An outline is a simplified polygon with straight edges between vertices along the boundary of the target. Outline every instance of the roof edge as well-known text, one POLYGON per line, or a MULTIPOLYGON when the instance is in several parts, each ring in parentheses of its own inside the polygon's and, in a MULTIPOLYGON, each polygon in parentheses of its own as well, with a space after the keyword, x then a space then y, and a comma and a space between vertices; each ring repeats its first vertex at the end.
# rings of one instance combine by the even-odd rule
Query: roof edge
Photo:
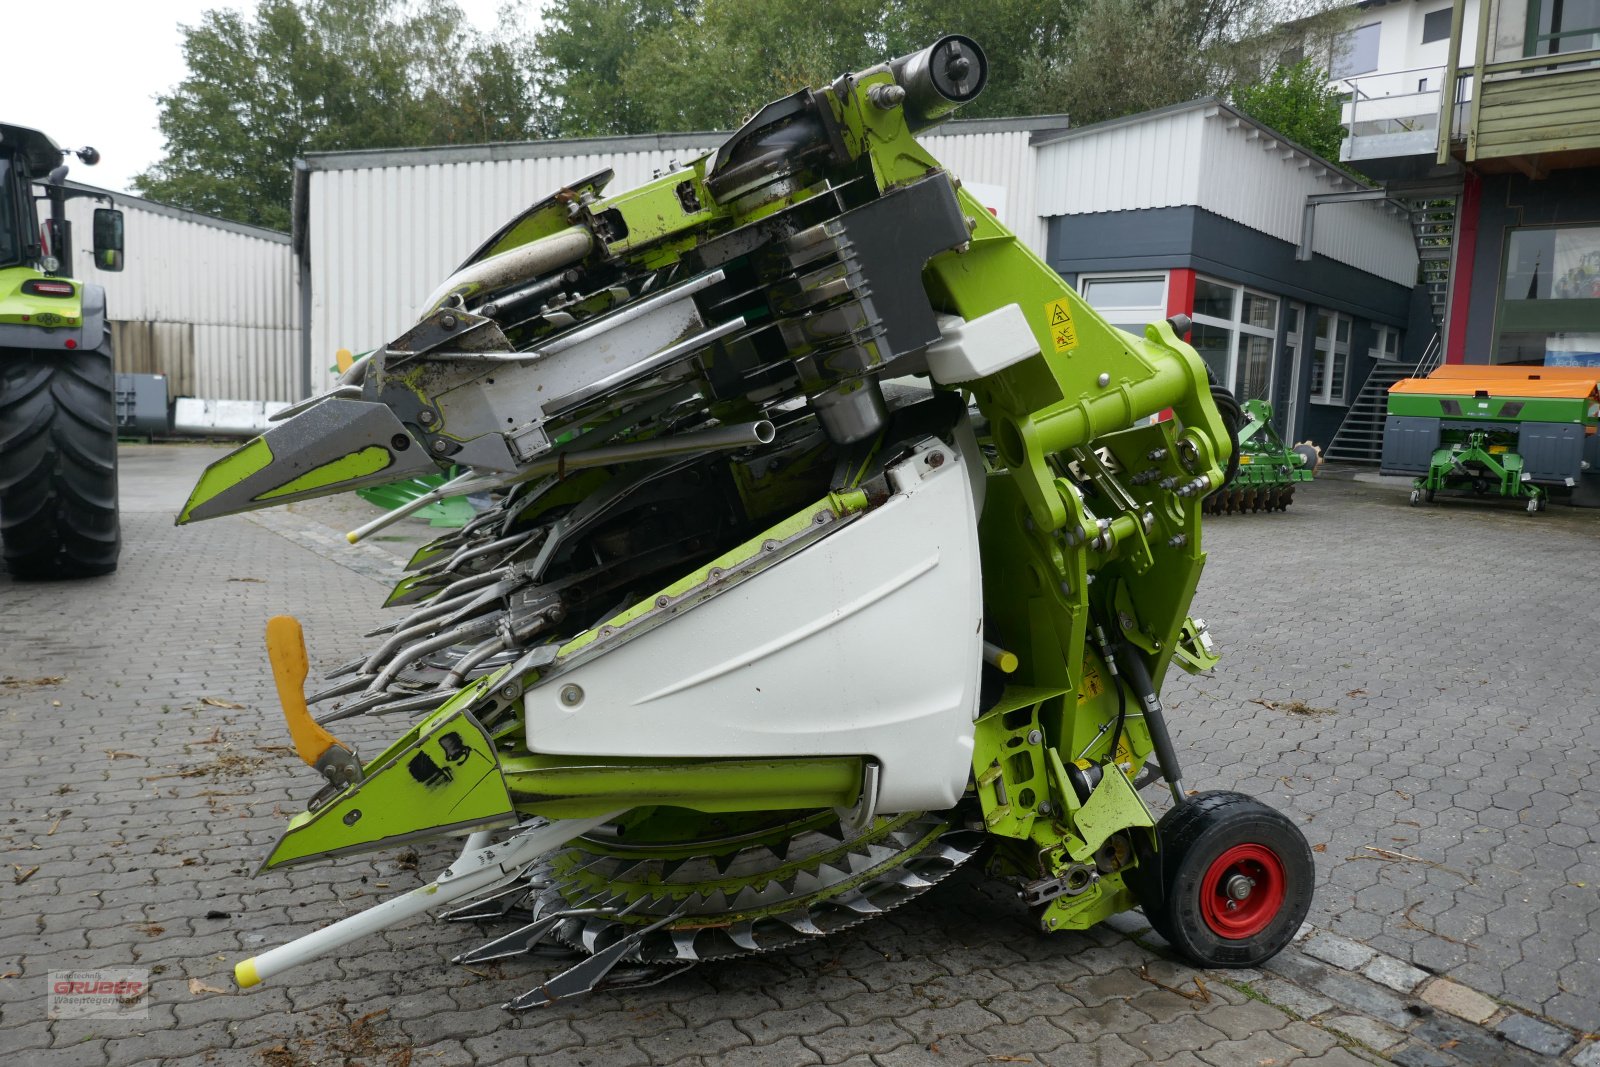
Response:
MULTIPOLYGON (((306 152, 302 160, 308 171, 324 171, 533 159, 575 155, 604 155, 635 151, 705 150, 714 147, 731 135, 731 131, 694 131, 690 132, 623 135, 586 138, 556 138, 534 141, 493 142, 480 144, 306 152)), ((948 135, 1029 132, 1034 143, 1067 129, 1070 121, 1066 115, 1042 115, 1038 116, 986 119, 954 119, 931 128, 923 134, 948 135)))
POLYGON ((1133 125, 1159 118, 1198 110, 1215 109, 1242 123, 1253 127, 1271 139, 1303 155, 1329 172, 1361 188, 1373 188, 1372 182, 1313 151, 1219 97, 1205 96, 1130 115, 1123 116, 1088 125, 1071 128, 1037 142, 1041 146, 1063 142, 1121 127, 1133 125))
POLYGON ((69 188, 78 189, 105 196, 118 205, 127 204, 147 212, 260 239, 286 244, 290 242, 290 236, 280 231, 251 224, 241 223, 137 196, 133 194, 114 191, 69 179, 65 184, 69 188))

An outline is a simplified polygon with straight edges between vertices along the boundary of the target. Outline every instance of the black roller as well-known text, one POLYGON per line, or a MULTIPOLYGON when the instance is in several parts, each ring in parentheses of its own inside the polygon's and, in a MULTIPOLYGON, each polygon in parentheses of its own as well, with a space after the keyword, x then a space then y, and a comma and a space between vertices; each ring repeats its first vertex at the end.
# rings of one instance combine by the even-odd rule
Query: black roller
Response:
POLYGON ((981 47, 968 36, 953 34, 941 38, 925 49, 891 61, 890 66, 898 84, 907 91, 903 110, 913 132, 933 125, 958 107, 977 97, 987 82, 988 73, 987 60, 981 47))

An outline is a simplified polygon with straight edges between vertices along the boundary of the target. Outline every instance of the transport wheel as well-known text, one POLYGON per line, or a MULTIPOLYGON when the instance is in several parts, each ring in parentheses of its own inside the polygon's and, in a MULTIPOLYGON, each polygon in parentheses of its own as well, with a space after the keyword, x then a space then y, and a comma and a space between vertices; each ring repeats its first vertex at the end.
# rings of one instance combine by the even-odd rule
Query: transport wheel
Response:
POLYGON ((121 542, 117 503, 117 437, 113 367, 109 331, 97 350, 0 350, 0 536, 7 568, 19 579, 75 578, 107 574, 116 569, 121 542))
POLYGON ((1535 514, 1539 510, 1539 501, 1535 498, 1529 498, 1527 505, 1527 510, 1529 514, 1535 514))
POLYGON ((1416 506, 1421 502, 1422 498, 1420 491, 1414 489, 1410 492, 1409 501, 1411 506, 1416 506))
POLYGON ((1287 816, 1249 796, 1220 791, 1202 794, 1166 813, 1157 828, 1161 849, 1162 887, 1159 900, 1145 900, 1145 911, 1155 929, 1182 955, 1201 967, 1253 967, 1274 956, 1292 940, 1309 912, 1315 875, 1311 851, 1301 831, 1287 816))

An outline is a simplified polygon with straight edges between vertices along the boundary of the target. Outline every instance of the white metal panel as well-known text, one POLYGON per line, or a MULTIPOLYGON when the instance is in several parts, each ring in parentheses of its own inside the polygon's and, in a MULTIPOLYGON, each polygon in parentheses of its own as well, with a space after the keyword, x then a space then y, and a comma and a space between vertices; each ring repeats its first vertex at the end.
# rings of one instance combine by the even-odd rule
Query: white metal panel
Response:
POLYGON ((1030 130, 980 133, 963 133, 956 127, 941 127, 955 132, 926 134, 918 140, 952 173, 965 182, 1002 187, 1005 191, 1004 202, 984 205, 994 208, 998 219, 1042 257, 1045 251, 1046 229, 1036 205, 1037 168, 1030 130))
POLYGON ((106 272, 93 266, 92 212, 99 203, 82 197, 68 201, 68 216, 73 226, 73 266, 77 278, 106 288, 108 319, 132 328, 127 336, 140 339, 137 364, 126 369, 167 374, 174 395, 285 402, 297 398, 300 355, 297 274, 287 237, 263 230, 221 224, 204 216, 116 194, 116 205, 125 215, 125 270, 106 272))
MULTIPOLYGON (((1307 195, 1355 191, 1363 187, 1323 161, 1314 158, 1224 109, 1208 109, 1202 151, 1203 167, 1197 163, 1198 195, 1193 204, 1297 246, 1300 240, 1307 195)), ((1378 202, 1327 205, 1316 209, 1314 252, 1410 288, 1415 283, 1417 258, 1410 222, 1402 211, 1378 202)))
POLYGON ((412 324, 424 299, 455 266, 509 219, 568 184, 610 167, 616 174, 607 191, 620 192, 646 182, 676 161, 684 162, 712 149, 708 145, 698 149, 574 155, 324 170, 314 169, 310 176, 310 251, 313 296, 311 342, 314 379, 332 380, 326 372, 339 348, 360 352, 388 342, 412 324))
POLYGON ((1052 216, 1171 207, 1193 204, 1198 193, 1203 116, 1198 108, 1157 115, 1145 120, 1114 124, 1042 145, 1038 149, 1037 213, 1045 219, 1052 216))

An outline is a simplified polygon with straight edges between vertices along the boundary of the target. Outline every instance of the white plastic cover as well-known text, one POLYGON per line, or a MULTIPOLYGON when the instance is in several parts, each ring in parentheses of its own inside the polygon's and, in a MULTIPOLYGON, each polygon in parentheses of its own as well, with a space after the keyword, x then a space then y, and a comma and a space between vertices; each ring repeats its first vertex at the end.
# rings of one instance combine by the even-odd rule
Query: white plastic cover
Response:
POLYGON ((939 810, 954 806, 969 780, 981 658, 981 574, 970 470, 957 449, 931 438, 912 457, 890 470, 894 495, 880 507, 766 571, 652 630, 530 690, 525 699, 528 745, 533 752, 576 755, 695 757, 870 756, 883 765, 878 811, 939 810), (575 684, 583 694, 574 706, 563 705, 559 694, 575 684))

